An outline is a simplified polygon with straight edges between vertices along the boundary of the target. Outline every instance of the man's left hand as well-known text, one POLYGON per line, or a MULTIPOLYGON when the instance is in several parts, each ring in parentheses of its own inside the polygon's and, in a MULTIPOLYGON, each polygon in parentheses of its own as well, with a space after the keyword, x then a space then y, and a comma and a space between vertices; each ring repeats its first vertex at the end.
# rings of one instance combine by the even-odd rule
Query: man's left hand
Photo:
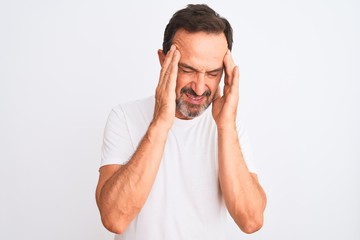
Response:
POLYGON ((220 90, 219 86, 217 90, 213 102, 212 113, 218 129, 236 129, 236 118, 239 96, 239 68, 235 64, 233 60, 229 49, 224 58, 224 62, 225 72, 223 93, 221 97, 220 90))

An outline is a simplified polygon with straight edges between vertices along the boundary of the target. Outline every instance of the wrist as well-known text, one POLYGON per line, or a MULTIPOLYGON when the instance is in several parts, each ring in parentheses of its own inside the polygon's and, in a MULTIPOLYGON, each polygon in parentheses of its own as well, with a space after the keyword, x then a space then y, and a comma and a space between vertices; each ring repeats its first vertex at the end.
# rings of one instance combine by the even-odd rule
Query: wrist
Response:
POLYGON ((147 131, 147 135, 152 139, 154 138, 159 139, 157 138, 162 138, 166 139, 169 131, 170 131, 171 128, 172 127, 167 124, 165 124, 159 121, 155 121, 153 120, 150 124, 147 131))
POLYGON ((229 146, 233 144, 238 144, 238 133, 236 127, 234 128, 225 128, 217 129, 218 143, 222 146, 226 145, 229 146))
POLYGON ((217 131, 220 132, 237 132, 237 130, 236 123, 234 122, 229 122, 231 123, 217 124, 217 131))

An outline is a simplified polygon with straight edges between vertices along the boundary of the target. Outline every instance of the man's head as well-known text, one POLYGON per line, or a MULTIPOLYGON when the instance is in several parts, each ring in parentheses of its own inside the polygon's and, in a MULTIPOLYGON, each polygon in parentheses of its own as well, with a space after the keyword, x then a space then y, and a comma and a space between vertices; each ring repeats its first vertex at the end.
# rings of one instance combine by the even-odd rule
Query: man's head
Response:
POLYGON ((229 50, 233 49, 232 48, 233 40, 233 33, 232 28, 230 24, 226 19, 222 17, 211 8, 204 4, 189 4, 187 7, 178 11, 173 15, 165 29, 163 43, 163 50, 164 54, 167 54, 173 42, 174 35, 179 29, 183 29, 190 33, 201 32, 211 33, 215 34, 224 33, 226 38, 229 50))
POLYGON ((177 79, 176 90, 176 115, 178 118, 189 119, 193 118, 201 114, 211 103, 218 88, 222 76, 223 68, 223 59, 228 50, 232 48, 232 29, 228 21, 220 16, 213 10, 205 5, 188 5, 187 8, 180 10, 173 15, 168 24, 165 30, 164 36, 163 49, 159 51, 159 57, 162 64, 166 54, 169 50, 171 45, 175 45, 181 55, 177 79))

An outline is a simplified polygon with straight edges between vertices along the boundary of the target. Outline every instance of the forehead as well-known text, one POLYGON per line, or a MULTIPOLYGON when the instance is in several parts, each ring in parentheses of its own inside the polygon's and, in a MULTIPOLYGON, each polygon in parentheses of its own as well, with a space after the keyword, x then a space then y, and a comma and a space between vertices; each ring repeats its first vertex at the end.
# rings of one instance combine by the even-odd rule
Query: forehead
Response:
POLYGON ((228 49, 227 41, 224 33, 210 33, 202 32, 190 33, 183 29, 179 29, 176 33, 173 39, 173 43, 181 53, 181 57, 180 62, 189 65, 198 69, 207 71, 221 67, 223 64, 223 59, 228 49))

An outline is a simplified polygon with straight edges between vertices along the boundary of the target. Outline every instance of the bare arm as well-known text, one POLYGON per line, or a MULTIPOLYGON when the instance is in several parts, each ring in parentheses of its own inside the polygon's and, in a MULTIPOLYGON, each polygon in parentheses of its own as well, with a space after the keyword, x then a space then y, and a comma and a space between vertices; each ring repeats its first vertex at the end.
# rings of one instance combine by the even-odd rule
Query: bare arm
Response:
POLYGON ((138 213, 144 204, 150 191, 158 170, 167 136, 167 132, 162 129, 157 129, 156 126, 150 126, 147 132, 143 138, 138 148, 128 163, 124 165, 113 165, 105 166, 100 169, 100 176, 96 194, 98 206, 100 211, 103 223, 106 228, 112 232, 119 233, 123 232, 131 221, 138 213))
POLYGON ((220 130, 218 132, 219 162, 219 176, 220 184, 224 197, 226 205, 232 217, 244 233, 251 233, 257 231, 263 226, 263 214, 266 204, 266 197, 264 192, 258 181, 256 174, 249 172, 243 158, 239 143, 238 136, 236 129, 220 130))
POLYGON ((169 129, 171 128, 175 114, 175 88, 178 62, 180 58, 179 53, 173 46, 163 62, 159 82, 156 91, 156 100, 153 120, 139 145, 137 149, 127 164, 123 165, 113 165, 103 166, 100 170, 100 175, 96 192, 96 198, 102 221, 105 227, 110 231, 116 233, 122 233, 139 212, 146 200, 150 192, 158 171, 163 153, 169 129))
POLYGON ((266 195, 259 183, 256 174, 250 173, 244 161, 239 142, 236 126, 236 115, 239 96, 239 72, 238 67, 234 64, 229 51, 224 58, 225 72, 225 83, 223 92, 223 96, 220 96, 219 89, 213 103, 213 116, 217 125, 218 135, 218 146, 219 176, 220 186, 224 196, 225 202, 230 214, 242 231, 246 233, 251 233, 260 229, 263 224, 263 214, 266 204, 266 195))

